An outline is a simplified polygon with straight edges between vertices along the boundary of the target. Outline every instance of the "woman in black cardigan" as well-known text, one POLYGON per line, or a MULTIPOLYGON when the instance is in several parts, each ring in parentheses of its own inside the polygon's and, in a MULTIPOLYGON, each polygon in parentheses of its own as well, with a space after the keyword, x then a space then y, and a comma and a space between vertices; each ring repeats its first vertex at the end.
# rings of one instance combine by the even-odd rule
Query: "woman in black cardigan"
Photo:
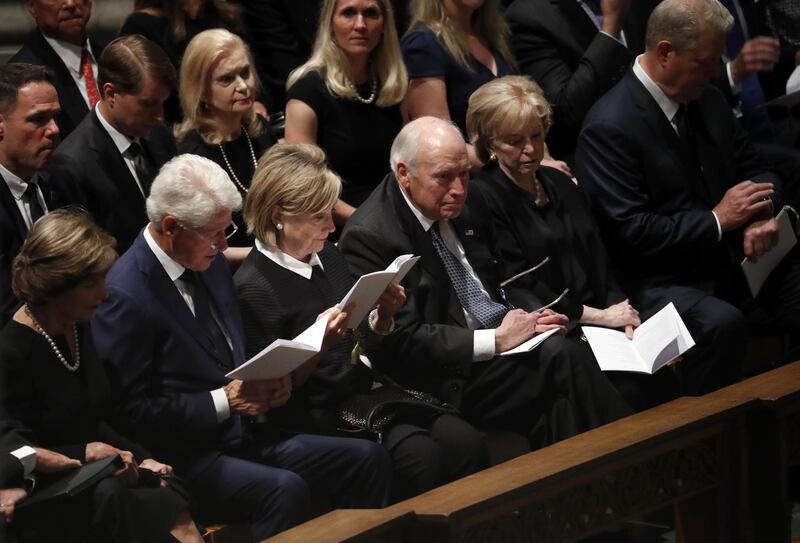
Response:
MULTIPOLYGON (((248 357, 256 354, 278 338, 293 338, 323 314, 328 314, 330 319, 322 351, 293 372, 293 395, 287 405, 269 412, 271 422, 288 430, 329 434, 350 431, 347 435, 368 436, 354 431, 340 415, 354 405, 371 405, 374 400, 373 381, 376 376, 357 356, 355 337, 344 326, 346 314, 335 306, 353 286, 354 280, 341 253, 325 238, 335 229, 331 213, 341 190, 341 180, 326 166, 325 153, 314 144, 286 143, 270 148, 259 163, 244 210, 248 230, 255 235, 256 245, 234 277, 243 318, 248 357)), ((483 468, 487 462, 487 453, 480 434, 466 422, 442 409, 423 407, 408 411, 391 410, 392 419, 376 436, 391 455, 393 463, 393 498, 404 499, 483 468)), ((361 345, 367 353, 371 344, 393 331, 393 314, 405 301, 404 289, 396 284, 387 288, 361 328, 361 345)))
POLYGON ((0 333, 0 381, 4 415, 29 427, 31 441, 84 463, 119 454, 125 465, 113 477, 103 480, 94 488, 52 507, 31 511, 31 518, 20 512, 14 520, 20 530, 35 529, 32 540, 145 542, 154 541, 201 541, 201 537, 189 514, 185 497, 169 487, 141 488, 145 469, 157 475, 170 476, 172 468, 153 459, 147 450, 116 432, 105 420, 113 406, 112 392, 104 370, 96 359, 88 322, 105 296, 105 274, 116 258, 113 239, 94 224, 85 213, 66 210, 56 210, 39 219, 32 227, 12 267, 12 288, 18 299, 24 303, 0 333))
MULTIPOLYGON (((641 323, 638 311, 631 305, 616 282, 587 197, 573 181, 559 170, 540 165, 543 157, 545 136, 550 126, 550 107, 537 84, 524 76, 507 76, 485 84, 470 97, 467 118, 468 133, 477 155, 486 164, 472 181, 472 187, 484 195, 490 207, 498 241, 498 251, 511 278, 548 259, 541 267, 515 280, 513 285, 533 290, 543 305, 559 299, 552 309, 569 316, 572 331, 579 324, 624 329, 629 338, 633 338, 634 330, 641 323)), ((609 376, 633 407, 641 408, 668 398, 667 372, 654 379, 618 372, 609 372, 609 376)))

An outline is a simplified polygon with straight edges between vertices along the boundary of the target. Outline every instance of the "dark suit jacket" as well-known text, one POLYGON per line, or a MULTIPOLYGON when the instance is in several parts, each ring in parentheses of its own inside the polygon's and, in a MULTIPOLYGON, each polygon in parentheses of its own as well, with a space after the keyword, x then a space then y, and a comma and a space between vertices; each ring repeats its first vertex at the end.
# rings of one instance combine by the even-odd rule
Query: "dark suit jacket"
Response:
MULTIPOLYGON (((359 275, 385 269, 397 256, 408 253, 422 256, 404 280, 408 302, 395 314, 396 330, 383 339, 373 361, 379 368, 396 377, 401 383, 412 388, 418 387, 456 405, 460 403, 461 383, 469 378, 472 366, 474 331, 468 328, 464 313, 448 275, 426 232, 406 204, 394 175, 390 173, 348 221, 337 246, 347 259, 350 270, 359 275)), ((459 217, 451 221, 472 267, 491 296, 497 301, 503 296, 498 285, 505 273, 493 254, 494 238, 485 204, 480 194, 471 191, 459 217)), ((515 305, 531 308, 538 302, 531 297, 522 298, 526 293, 513 292, 515 305)))
MULTIPOLYGON (((129 247, 143 226, 148 223, 145 207, 145 200, 123 158, 108 133, 100 123, 96 113, 92 112, 81 123, 70 136, 57 147, 50 169, 52 178, 68 184, 72 192, 66 196, 71 203, 83 205, 93 216, 97 224, 114 236, 118 242, 117 250, 122 253, 129 247)), ((148 138, 142 141, 143 148, 149 153, 154 165, 158 169, 177 154, 175 142, 169 129, 163 125, 156 125, 148 138)), ((144 186, 145 193, 149 193, 149 186, 144 186)))
POLYGON ((612 261, 617 265, 621 284, 637 289, 668 285, 682 285, 713 289, 715 284, 734 275, 735 267, 742 257, 741 231, 727 232, 719 243, 716 223, 711 210, 722 198, 727 189, 744 180, 771 182, 780 188, 780 180, 765 168, 718 90, 711 87, 697 100, 689 104, 688 114, 691 118, 700 168, 693 166, 672 126, 655 101, 631 70, 588 114, 581 133, 576 154, 576 172, 581 184, 592 196, 612 261))
MULTIPOLYGON (((20 50, 8 62, 21 62, 48 66, 54 72, 55 78, 55 84, 61 108, 61 112, 57 118, 61 139, 66 138, 77 126, 88 113, 89 109, 69 71, 60 58, 44 38, 41 32, 37 29, 30 33, 20 50)), ((90 36, 90 41, 93 54, 97 60, 108 42, 95 36, 90 36)))
MULTIPOLYGON (((28 231, 18 207, 5 180, 0 175, 0 320, 0 325, 5 324, 13 315, 20 305, 11 290, 11 266, 23 243, 28 231)), ((46 172, 39 172, 39 184, 49 210, 64 206, 64 199, 60 191, 56 191, 50 182, 50 178, 46 172)))
MULTIPOLYGON (((121 405, 116 417, 120 430, 150 448, 156 457, 174 465, 185 474, 196 474, 221 451, 237 445, 241 437, 241 420, 236 414, 219 424, 210 391, 228 384, 223 363, 214 350, 213 343, 208 333, 196 319, 140 233, 130 249, 114 264, 107 277, 108 296, 98 310, 91 326, 99 358, 105 366, 113 388, 117 391, 121 405)), ((229 267, 223 255, 219 254, 206 272, 199 273, 230 334, 235 365, 244 362, 244 342, 241 319, 229 267)))
POLYGON ((548 144, 554 156, 569 159, 573 152, 583 118, 594 103, 622 76, 635 55, 643 51, 646 22, 652 7, 651 0, 637 0, 633 2, 624 26, 627 48, 609 36, 601 33, 576 0, 515 0, 505 13, 511 29, 512 44, 521 72, 530 76, 541 86, 553 108, 554 125, 548 136, 548 144))

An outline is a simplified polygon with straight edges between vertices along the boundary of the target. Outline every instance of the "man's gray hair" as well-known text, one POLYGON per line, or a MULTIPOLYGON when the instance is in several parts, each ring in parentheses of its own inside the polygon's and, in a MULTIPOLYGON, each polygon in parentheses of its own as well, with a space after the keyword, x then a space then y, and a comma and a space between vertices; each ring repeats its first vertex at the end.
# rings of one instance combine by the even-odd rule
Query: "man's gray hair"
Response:
POLYGON ((166 215, 172 215, 189 228, 202 228, 208 225, 221 210, 235 211, 241 208, 242 197, 224 170, 214 162, 206 158, 189 154, 183 154, 174 158, 164 165, 153 182, 146 202, 147 216, 156 229, 160 230, 161 222, 166 215))
POLYGON ((677 52, 695 47, 698 32, 701 27, 707 26, 726 34, 732 27, 734 20, 730 12, 717 0, 663 0, 654 9, 648 21, 646 33, 646 50, 654 50, 659 42, 665 40, 669 41, 677 52))
POLYGON ((397 175, 397 167, 398 163, 402 162, 413 172, 416 166, 415 162, 418 152, 420 139, 425 137, 427 131, 433 126, 448 126, 456 132, 463 140, 463 136, 459 128, 453 122, 433 117, 427 116, 418 118, 410 122, 403 127, 394 140, 390 152, 390 165, 394 174, 397 175))

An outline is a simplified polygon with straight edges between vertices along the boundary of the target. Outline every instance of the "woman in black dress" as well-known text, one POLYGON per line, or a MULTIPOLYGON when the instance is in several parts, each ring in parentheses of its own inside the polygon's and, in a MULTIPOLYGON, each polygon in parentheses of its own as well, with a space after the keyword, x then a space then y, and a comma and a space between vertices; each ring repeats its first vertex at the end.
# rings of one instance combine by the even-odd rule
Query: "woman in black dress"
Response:
POLYGON ((105 274, 115 260, 114 240, 93 223, 86 213, 57 209, 34 224, 12 267, 12 287, 16 296, 24 304, 0 333, 0 366, 4 415, 30 429, 32 442, 85 463, 119 454, 125 465, 113 478, 105 480, 89 491, 36 519, 45 539, 55 535, 62 541, 172 541, 170 533, 181 541, 200 542, 200 535, 187 511, 186 499, 170 487, 138 488, 142 468, 163 475, 172 474, 172 468, 153 459, 146 449, 118 434, 104 419, 113 407, 110 386, 102 367, 96 360, 88 322, 105 296, 105 274))
POLYGON ((326 152, 329 165, 343 180, 342 196, 333 209, 335 223, 342 226, 389 171, 389 152, 394 138, 403 125, 399 104, 404 98, 407 86, 407 74, 401 56, 390 0, 325 0, 322 7, 319 30, 311 57, 306 63, 292 72, 288 80, 288 101, 286 107, 286 142, 316 143, 326 152))
MULTIPOLYGON (((341 429, 356 430, 341 416, 351 405, 372 405, 376 397, 372 387, 376 375, 354 354, 355 338, 351 332, 340 333, 344 313, 335 306, 355 283, 342 254, 326 238, 335 229, 331 212, 341 188, 340 179, 325 166, 325 155, 318 147, 308 144, 280 144, 267 152, 259 165, 244 212, 248 228, 256 237, 256 246, 234 277, 243 318, 248 357, 256 354, 278 338, 292 338, 308 327, 323 313, 329 314, 328 332, 321 352, 295 371, 292 399, 283 407, 270 411, 270 422, 294 431, 335 434, 341 429)), ((446 409, 423 405, 408 411, 388 411, 393 417, 380 431, 378 438, 392 456, 394 499, 403 499, 481 469, 487 464, 487 452, 478 431, 446 409)), ((395 284, 386 290, 361 327, 361 345, 366 353, 383 335, 392 334, 394 312, 405 300, 403 288, 395 284)), ((367 435, 363 432, 345 435, 367 435)))
MULTIPOLYGON (((259 85, 250 51, 242 39, 224 29, 212 29, 200 33, 188 44, 180 72, 180 95, 185 119, 176 129, 178 151, 206 157, 220 165, 226 172, 243 197, 246 198, 257 162, 262 153, 274 143, 264 118, 257 113, 254 107, 256 93, 259 85)), ((241 214, 237 212, 233 219, 239 230, 229 241, 229 249, 224 252, 232 263, 240 263, 252 247, 253 239, 244 229, 241 214)))
MULTIPOLYGON (((467 116, 467 130, 478 157, 486 163, 473 181, 473 187, 484 195, 491 210, 499 244, 498 250, 511 277, 549 258, 547 264, 515 281, 515 285, 529 287, 545 305, 557 299, 566 288, 570 289, 552 309, 570 317, 571 329, 580 324, 624 329, 630 338, 640 323, 638 311, 631 305, 614 279, 603 243, 586 196, 570 178, 554 168, 541 165, 545 135, 550 126, 550 108, 539 86, 524 76, 507 76, 485 84, 471 96, 467 116)), ((639 394, 640 384, 620 386, 620 381, 638 381, 638 377, 611 371, 611 378, 633 407, 642 407, 655 399, 652 394, 639 394)))

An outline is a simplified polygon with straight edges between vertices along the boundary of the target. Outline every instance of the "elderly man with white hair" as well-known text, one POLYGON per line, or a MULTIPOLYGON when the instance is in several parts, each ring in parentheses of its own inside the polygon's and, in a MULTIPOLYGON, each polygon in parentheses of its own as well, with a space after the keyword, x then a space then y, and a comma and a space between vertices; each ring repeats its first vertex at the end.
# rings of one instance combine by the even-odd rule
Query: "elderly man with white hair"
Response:
POLYGON ((98 309, 92 328, 98 353, 118 394, 119 408, 115 415, 116 424, 169 461, 197 499, 201 516, 210 521, 250 521, 254 540, 260 540, 307 519, 310 496, 328 497, 339 507, 379 507, 386 504, 391 470, 388 455, 379 445, 365 440, 285 433, 254 420, 287 401, 291 392, 291 377, 247 382, 225 378, 226 372, 244 362, 244 343, 241 320, 230 270, 222 253, 235 229, 230 216, 241 207, 241 197, 222 169, 211 160, 192 155, 182 155, 167 163, 154 181, 146 204, 149 223, 107 275, 108 297, 98 309))
POLYGON ((409 252, 422 257, 406 278, 407 303, 395 314, 395 332, 385 337, 372 362, 406 386, 427 391, 459 407, 464 418, 473 424, 516 431, 527 436, 532 447, 540 447, 626 415, 630 410, 600 370, 586 344, 557 334, 545 340, 536 350, 500 359, 498 355, 551 328, 563 329, 568 319, 549 310, 530 312, 551 300, 536 300, 529 291, 503 291, 499 282, 507 277, 493 253, 495 246, 490 216, 480 195, 468 190, 469 166, 465 141, 454 124, 436 118, 422 117, 403 127, 390 150, 392 171, 348 221, 339 244, 352 270, 361 274, 383 269, 398 256, 409 252))

